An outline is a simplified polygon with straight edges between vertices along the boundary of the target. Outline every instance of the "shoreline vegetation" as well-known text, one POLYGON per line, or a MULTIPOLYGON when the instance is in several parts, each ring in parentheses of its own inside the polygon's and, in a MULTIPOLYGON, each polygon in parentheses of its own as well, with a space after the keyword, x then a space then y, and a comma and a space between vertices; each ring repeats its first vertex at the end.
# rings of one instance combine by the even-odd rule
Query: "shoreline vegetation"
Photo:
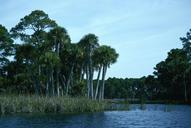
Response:
POLYGON ((9 96, 0 96, 0 115, 3 114, 23 113, 61 113, 66 114, 73 113, 92 112, 102 111, 106 109, 106 102, 103 101, 91 100, 87 98, 81 97, 76 98, 66 97, 52 97, 38 96, 34 96, 36 95, 30 96, 21 95, 19 96, 11 95, 9 96))
POLYGON ((135 104, 140 104, 140 109, 141 109, 145 108, 145 104, 168 104, 166 105, 173 104, 184 104, 186 103, 175 101, 177 102, 171 101, 148 101, 142 102, 137 100, 133 101, 122 99, 107 99, 99 101, 100 100, 94 100, 83 97, 56 97, 58 96, 53 97, 39 96, 31 95, 33 96, 27 95, 1 95, 0 98, 0 115, 8 114, 37 113, 49 113, 68 114, 83 113, 107 111, 119 110, 120 111, 126 110, 130 110, 130 105, 135 104))

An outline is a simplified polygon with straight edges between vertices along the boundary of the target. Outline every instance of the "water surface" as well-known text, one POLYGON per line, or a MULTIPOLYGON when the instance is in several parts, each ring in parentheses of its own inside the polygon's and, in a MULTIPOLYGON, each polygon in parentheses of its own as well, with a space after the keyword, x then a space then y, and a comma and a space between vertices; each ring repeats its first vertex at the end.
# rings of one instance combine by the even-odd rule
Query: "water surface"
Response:
POLYGON ((132 105, 130 111, 109 111, 96 113, 76 114, 71 115, 51 114, 43 114, 39 115, 35 114, 9 115, 3 116, 0 117, 0 128, 191 128, 191 106, 181 105, 146 105, 145 107, 138 105, 132 105), (139 109, 142 108, 143 110, 139 109))

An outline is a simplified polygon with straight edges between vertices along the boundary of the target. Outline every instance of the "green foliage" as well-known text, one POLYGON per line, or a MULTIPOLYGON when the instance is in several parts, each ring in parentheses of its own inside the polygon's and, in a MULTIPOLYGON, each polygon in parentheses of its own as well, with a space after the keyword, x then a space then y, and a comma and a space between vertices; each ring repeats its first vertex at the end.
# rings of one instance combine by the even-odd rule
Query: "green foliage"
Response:
POLYGON ((2 70, 2 66, 3 66, 9 62, 8 58, 7 57, 13 54, 13 50, 14 46, 13 44, 13 40, 12 40, 10 35, 6 28, 4 26, 0 25, 0 71, 2 70))
POLYGON ((115 49, 114 49, 109 46, 104 45, 102 46, 101 46, 94 51, 94 56, 92 56, 96 59, 94 60, 102 64, 103 65, 111 66, 109 65, 112 64, 116 62, 119 55, 116 53, 115 49))
POLYGON ((60 59, 58 55, 57 57, 57 54, 53 52, 49 51, 51 52, 46 52, 45 54, 40 56, 39 62, 44 65, 50 65, 51 68, 60 64, 60 59))
POLYGON ((73 87, 72 85, 71 92, 72 90, 71 95, 74 96, 84 96, 82 95, 86 94, 86 89, 85 82, 83 81, 78 81, 78 83, 77 81, 73 87))
MULTIPOLYGON (((104 57, 101 62, 96 62, 102 57, 93 52, 100 47, 98 37, 94 34, 88 34, 83 37, 78 43, 72 43, 69 35, 64 27, 57 25, 55 21, 49 18, 48 14, 47 14, 41 10, 36 10, 20 19, 19 23, 12 28, 11 27, 10 34, 1 24, 0 29, 0 63, 2 66, 0 67, 1 89, 6 93, 10 92, 18 94, 30 94, 52 96, 61 96, 65 95, 80 96, 89 96, 90 93, 92 100, 94 96, 93 75, 95 71, 96 73, 98 67, 105 65, 103 72, 102 87, 104 84, 105 77, 106 71, 106 67, 115 62, 117 56, 116 51, 112 48, 108 46, 103 46, 105 51, 106 51, 104 57), (8 58, 11 54, 14 59, 10 63, 8 58), (10 38, 18 39, 15 45, 13 45, 13 40, 10 38), (86 87, 85 84, 85 80, 84 76, 89 76, 86 79, 86 87), (94 54, 96 58, 93 57, 94 54)), ((104 88, 100 91, 104 92, 104 88)), ((97 92, 101 90, 97 88, 97 92)))
POLYGON ((161 62, 158 64, 156 66, 155 70, 156 70, 155 74, 163 87, 163 91, 164 95, 167 99, 175 100, 179 100, 184 99, 184 85, 186 81, 185 81, 186 79, 184 78, 186 71, 186 70, 189 66, 188 60, 185 52, 181 49, 172 49, 168 54, 168 56, 165 61, 161 62))
POLYGON ((80 40, 79 44, 84 50, 87 55, 91 52, 93 52, 91 51, 99 46, 98 41, 98 37, 96 35, 92 34, 88 34, 86 35, 80 40))
POLYGON ((42 31, 53 28, 53 27, 57 26, 55 22, 56 21, 50 20, 50 19, 46 13, 40 10, 36 10, 34 11, 33 11, 28 15, 21 19, 20 21, 16 26, 11 29, 12 36, 15 38, 21 38, 21 40, 25 41, 29 41, 31 37, 29 36, 34 35, 39 35, 42 31), (28 31, 25 30, 30 30, 28 31))
MULTIPOLYGON (((155 94, 154 90, 157 86, 158 85, 154 85, 152 89, 150 86, 150 84, 155 84, 153 83, 149 83, 145 81, 149 78, 147 77, 143 77, 139 79, 128 78, 124 79, 114 78, 108 78, 108 80, 106 80, 106 86, 105 93, 105 97, 111 99, 115 98, 120 99, 125 99, 131 101, 139 100, 140 101, 149 100, 153 98, 152 96, 155 94)), ((156 77, 155 79, 154 77, 152 81, 156 81, 156 77)), ((157 98, 156 96, 155 99, 157 98)))
POLYGON ((68 34, 66 29, 61 27, 55 27, 53 30, 52 28, 48 34, 48 40, 51 45, 52 43, 52 47, 55 43, 60 43, 62 46, 61 47, 65 46, 63 45, 71 42, 71 40, 68 34))
POLYGON ((0 114, 13 113, 57 113, 73 113, 86 112, 90 112, 103 111, 106 107, 106 103, 104 102, 99 102, 94 100, 90 100, 86 98, 79 98, 59 97, 49 97, 29 96, 16 96, 12 95, 14 96, 0 96, 0 114))
POLYGON ((182 41, 183 49, 187 54, 190 61, 191 57, 191 30, 190 28, 189 32, 186 33, 186 37, 181 37, 180 40, 182 41))

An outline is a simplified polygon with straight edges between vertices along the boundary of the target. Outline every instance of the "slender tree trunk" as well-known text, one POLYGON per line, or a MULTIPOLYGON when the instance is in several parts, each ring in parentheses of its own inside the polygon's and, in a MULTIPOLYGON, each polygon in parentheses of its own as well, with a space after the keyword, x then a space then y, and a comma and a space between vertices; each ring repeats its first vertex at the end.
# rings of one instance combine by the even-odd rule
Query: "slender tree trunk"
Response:
POLYGON ((91 92, 91 99, 95 98, 94 97, 94 86, 93 81, 94 71, 92 67, 91 71, 91 75, 90 73, 91 77, 91 82, 90 80, 91 84, 90 82, 91 92))
POLYGON ((101 83, 101 87, 100 87, 98 92, 99 94, 99 100, 103 99, 102 98, 102 91, 103 87, 102 86, 103 86, 102 82, 103 84, 104 71, 104 66, 102 66, 102 76, 101 83))
POLYGON ((70 79, 68 79, 66 85, 66 96, 68 96, 69 90, 70 79))
POLYGON ((100 66, 98 70, 97 81, 96 89, 95 93, 95 97, 93 98, 97 99, 97 97, 99 86, 99 80, 101 72, 102 66, 100 66))
POLYGON ((68 78, 66 85, 66 95, 68 95, 69 91, 69 86, 71 81, 73 69, 74 67, 74 65, 72 65, 68 78))
POLYGON ((93 91, 93 66, 91 56, 90 54, 89 59, 89 82, 90 86, 89 84, 90 88, 90 96, 92 100, 94 96, 93 91))
POLYGON ((60 85, 60 93, 63 97, 65 94, 65 90, 66 92, 65 88, 66 90, 66 80, 64 75, 61 74, 63 73, 59 73, 59 79, 60 83, 59 81, 60 85))
POLYGON ((89 86, 88 84, 89 88, 89 97, 92 98, 91 85, 91 69, 90 62, 88 66, 90 67, 88 67, 89 71, 88 74, 89 72, 88 77, 89 75, 89 86))
POLYGON ((105 83, 105 77, 107 69, 107 66, 104 66, 103 69, 102 84, 101 98, 103 100, 104 99, 104 95, 105 83))
POLYGON ((49 96, 49 80, 47 80, 46 83, 46 96, 49 96))
POLYGON ((60 75, 60 83, 63 83, 61 84, 62 86, 61 85, 62 89, 63 93, 66 87, 66 83, 65 85, 66 81, 65 76, 60 74, 59 77, 60 75))
POLYGON ((62 94, 63 92, 64 94, 65 84, 66 86, 65 81, 65 77, 60 74, 59 75, 61 87, 62 94))
POLYGON ((87 64, 86 69, 86 79, 87 83, 86 81, 87 85, 87 96, 89 99, 90 94, 89 81, 89 69, 87 64))
POLYGON ((60 96, 60 88, 59 77, 59 73, 57 68, 56 78, 56 82, 57 90, 57 96, 60 96))
MULTIPOLYGON (((59 69, 60 68, 56 67, 56 84, 57 92, 57 96, 60 96, 60 89, 59 76, 59 69)), ((55 51, 58 57, 59 57, 60 51, 60 43, 54 42, 56 43, 56 47, 55 51)))
POLYGON ((55 96, 55 91, 54 80, 53 73, 53 69, 51 69, 51 79, 52 91, 52 95, 55 96))

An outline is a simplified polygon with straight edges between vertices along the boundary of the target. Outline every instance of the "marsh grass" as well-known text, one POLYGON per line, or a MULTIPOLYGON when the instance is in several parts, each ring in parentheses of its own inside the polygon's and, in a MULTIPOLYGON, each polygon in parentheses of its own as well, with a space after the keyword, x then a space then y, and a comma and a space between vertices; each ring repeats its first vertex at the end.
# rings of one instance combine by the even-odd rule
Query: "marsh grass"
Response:
POLYGON ((13 113, 71 113, 90 112, 104 111, 107 107, 106 106, 107 104, 103 101, 90 100, 86 98, 80 97, 81 98, 62 97, 50 97, 32 96, 0 96, 0 114, 13 113))

